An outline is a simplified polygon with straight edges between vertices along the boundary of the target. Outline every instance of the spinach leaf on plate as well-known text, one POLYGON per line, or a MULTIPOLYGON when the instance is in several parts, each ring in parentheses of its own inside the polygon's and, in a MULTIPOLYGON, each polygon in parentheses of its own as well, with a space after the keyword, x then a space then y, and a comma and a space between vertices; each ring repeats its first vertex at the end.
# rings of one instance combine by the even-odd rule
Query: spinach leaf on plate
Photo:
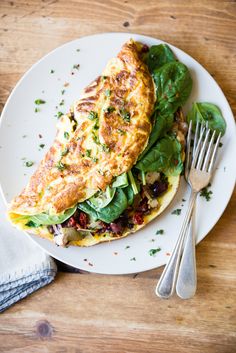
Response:
POLYGON ((158 69, 154 70, 153 77, 156 87, 157 103, 156 101, 155 109, 159 111, 161 115, 164 114, 168 115, 175 113, 178 108, 184 105, 189 96, 191 92, 192 86, 192 80, 188 69, 183 63, 177 62, 170 62, 158 69))
POLYGON ((207 122, 210 129, 212 130, 216 130, 217 134, 222 133, 223 136, 225 133, 226 127, 226 123, 223 117, 221 112, 217 106, 211 103, 204 102, 200 103, 193 103, 192 110, 188 113, 187 118, 188 123, 192 120, 194 130, 198 120, 201 122, 207 122))
POLYGON ((146 62, 151 73, 156 69, 160 67, 169 62, 175 61, 175 58, 173 53, 171 49, 165 44, 159 44, 161 45, 157 45, 151 46, 149 51, 147 54, 146 58, 146 62))
POLYGON ((150 172, 154 171, 163 172, 166 176, 174 175, 172 176, 178 175, 182 172, 183 166, 181 155, 181 145, 175 137, 167 135, 167 136, 159 140, 141 160, 137 163, 135 167, 140 170, 146 172, 150 172))
POLYGON ((30 221, 38 225, 38 226, 43 225, 51 225, 63 223, 65 221, 73 215, 76 209, 76 206, 67 210, 63 213, 58 215, 51 215, 44 213, 39 214, 31 216, 28 217, 28 221, 30 221))
POLYGON ((107 223, 111 223, 112 222, 120 216, 122 212, 126 209, 128 204, 127 202, 127 198, 124 192, 121 188, 118 188, 115 193, 113 200, 106 207, 99 209, 94 209, 92 204, 88 204, 86 201, 78 204, 78 208, 80 209, 91 216, 94 220, 101 220, 107 223))
POLYGON ((173 124, 174 120, 174 115, 172 114, 165 115, 161 115, 156 111, 153 116, 154 120, 153 127, 150 135, 149 138, 148 144, 145 149, 140 155, 138 160, 142 159, 143 156, 147 153, 157 140, 165 135, 171 128, 173 124))

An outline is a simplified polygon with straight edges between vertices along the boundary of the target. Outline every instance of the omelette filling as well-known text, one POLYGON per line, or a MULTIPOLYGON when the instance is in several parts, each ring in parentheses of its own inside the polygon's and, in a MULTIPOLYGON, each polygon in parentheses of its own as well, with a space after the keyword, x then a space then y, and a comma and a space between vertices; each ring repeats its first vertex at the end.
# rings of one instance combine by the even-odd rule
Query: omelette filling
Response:
MULTIPOLYGON (((143 45, 141 51, 142 60, 146 65, 154 83, 156 100, 150 120, 152 128, 148 140, 141 153, 127 172, 118 173, 103 187, 97 189, 81 202, 77 203, 71 208, 65 207, 66 211, 52 215, 46 212, 30 216, 24 215, 16 215, 15 223, 23 222, 25 230, 46 228, 53 238, 56 244, 64 246, 75 241, 92 238, 118 238, 125 233, 135 231, 137 227, 147 223, 147 216, 157 213, 162 206, 164 196, 174 187, 172 181, 178 179, 183 169, 185 135, 187 131, 187 126, 181 109, 190 94, 192 86, 192 80, 186 66, 176 60, 172 51, 166 44, 151 46, 143 45)), ((89 168, 98 162, 98 150, 110 154, 116 136, 107 136, 110 140, 101 142, 101 128, 99 121, 107 119, 109 129, 109 121, 118 125, 121 118, 126 129, 116 126, 116 130, 121 139, 130 129, 129 125, 132 118, 128 104, 119 107, 119 118, 115 123, 112 119, 115 108, 111 104, 111 90, 106 88, 105 103, 109 101, 110 105, 102 109, 101 117, 97 112, 90 111, 89 116, 81 124, 81 129, 89 129, 91 125, 93 130, 89 131, 96 148, 92 149, 88 146, 86 151, 87 165, 83 166, 89 168)), ((70 116, 70 122, 67 131, 61 132, 62 139, 70 140, 69 130, 70 128, 72 137, 75 130, 75 125, 80 123, 71 111, 70 116)), ((57 168, 65 172, 66 165, 61 159, 65 159, 69 149, 61 151, 60 161, 57 168)), ((83 137, 75 135, 76 144, 71 143, 71 148, 78 148, 83 141, 83 137)), ((95 83, 104 82, 109 81, 109 76, 100 76, 95 83)), ((81 102, 83 107, 91 102, 81 102)), ((91 175, 91 184, 93 181, 93 175, 91 175)), ((141 104, 138 109, 143 109, 141 104)), ((126 79, 120 75, 120 79, 126 79)), ((117 104, 121 104, 119 100, 117 104)))

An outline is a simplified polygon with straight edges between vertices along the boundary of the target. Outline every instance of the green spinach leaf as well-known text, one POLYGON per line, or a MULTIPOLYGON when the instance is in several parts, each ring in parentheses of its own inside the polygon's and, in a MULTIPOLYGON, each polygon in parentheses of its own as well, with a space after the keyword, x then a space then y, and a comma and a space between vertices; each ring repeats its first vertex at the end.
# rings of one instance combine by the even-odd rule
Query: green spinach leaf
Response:
POLYGON ((222 135, 224 135, 226 130, 226 123, 223 117, 221 112, 217 106, 211 103, 205 103, 207 102, 199 103, 193 103, 192 110, 188 113, 187 118, 188 123, 192 120, 194 130, 198 120, 201 122, 207 122, 210 129, 212 130, 216 130, 217 134, 222 133, 222 135))
POLYGON ((128 185, 127 187, 123 189, 126 195, 128 204, 129 206, 133 204, 134 200, 134 194, 133 189, 131 185, 128 185))
POLYGON ((123 188, 128 186, 129 184, 128 180, 127 173, 124 173, 116 177, 115 181, 112 183, 112 187, 115 188, 115 187, 119 187, 123 188))
POLYGON ((63 213, 58 215, 51 215, 44 213, 39 214, 31 216, 28 217, 28 221, 31 221, 39 226, 40 225, 51 225, 63 223, 65 221, 73 215, 76 209, 76 206, 67 210, 63 213))
POLYGON ((81 203, 78 203, 77 208, 89 215, 94 221, 96 221, 100 218, 98 218, 98 214, 97 211, 88 204, 87 201, 85 201, 81 203))
POLYGON ((116 188, 112 188, 109 186, 108 185, 105 192, 100 191, 90 198, 87 201, 90 206, 95 209, 98 210, 107 206, 112 200, 115 194, 116 188))
POLYGON ((173 136, 168 136, 167 136, 158 141, 142 159, 137 163, 135 167, 140 170, 146 172, 156 171, 161 172, 168 176, 171 175, 178 175, 182 172, 183 164, 181 158, 181 146, 177 139, 173 136))
POLYGON ((149 138, 148 144, 145 149, 140 155, 138 160, 142 159, 143 157, 150 149, 156 142, 159 138, 163 137, 171 128, 173 124, 174 120, 174 115, 172 114, 164 115, 166 114, 161 115, 156 111, 153 116, 154 120, 153 127, 150 135, 149 138))
POLYGON ((175 58, 173 53, 171 49, 165 44, 159 44, 161 45, 157 45, 151 46, 149 51, 147 54, 146 58, 146 62, 151 73, 153 72, 153 70, 158 68, 169 62, 175 61, 175 58))
POLYGON ((191 92, 192 86, 192 80, 188 69, 183 63, 177 62, 170 62, 161 67, 161 68, 153 71, 153 77, 156 87, 157 103, 156 101, 155 109, 159 111, 162 116, 162 114, 169 115, 175 113, 178 108, 184 105, 189 96, 191 92))

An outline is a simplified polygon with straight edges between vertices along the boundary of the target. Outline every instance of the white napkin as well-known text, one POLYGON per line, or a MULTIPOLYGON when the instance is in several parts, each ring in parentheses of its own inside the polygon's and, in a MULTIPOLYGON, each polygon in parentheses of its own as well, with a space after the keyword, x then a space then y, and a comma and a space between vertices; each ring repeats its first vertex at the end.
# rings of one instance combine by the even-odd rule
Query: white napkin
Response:
POLYGON ((11 226, 11 225, 6 219, 6 208, 0 194, 0 312, 5 310, 11 305, 52 281, 56 275, 57 269, 56 265, 53 259, 49 256, 39 247, 23 232, 19 231, 11 226))

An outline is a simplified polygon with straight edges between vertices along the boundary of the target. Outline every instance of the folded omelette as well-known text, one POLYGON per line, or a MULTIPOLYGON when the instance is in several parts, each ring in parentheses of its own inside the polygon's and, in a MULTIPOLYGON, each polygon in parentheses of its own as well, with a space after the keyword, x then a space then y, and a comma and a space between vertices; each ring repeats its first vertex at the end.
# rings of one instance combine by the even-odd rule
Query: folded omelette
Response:
POLYGON ((90 246, 102 242, 121 238, 140 229, 162 212, 170 203, 177 191, 184 158, 184 135, 186 131, 186 124, 180 108, 189 95, 191 88, 191 79, 187 68, 176 60, 169 47, 162 45, 150 47, 131 40, 124 44, 116 58, 111 59, 100 76, 85 88, 80 98, 66 115, 62 116, 58 122, 55 140, 26 186, 19 196, 14 198, 9 207, 8 216, 12 223, 19 228, 53 241, 58 245, 90 246), (185 84, 181 86, 184 76, 185 84))

